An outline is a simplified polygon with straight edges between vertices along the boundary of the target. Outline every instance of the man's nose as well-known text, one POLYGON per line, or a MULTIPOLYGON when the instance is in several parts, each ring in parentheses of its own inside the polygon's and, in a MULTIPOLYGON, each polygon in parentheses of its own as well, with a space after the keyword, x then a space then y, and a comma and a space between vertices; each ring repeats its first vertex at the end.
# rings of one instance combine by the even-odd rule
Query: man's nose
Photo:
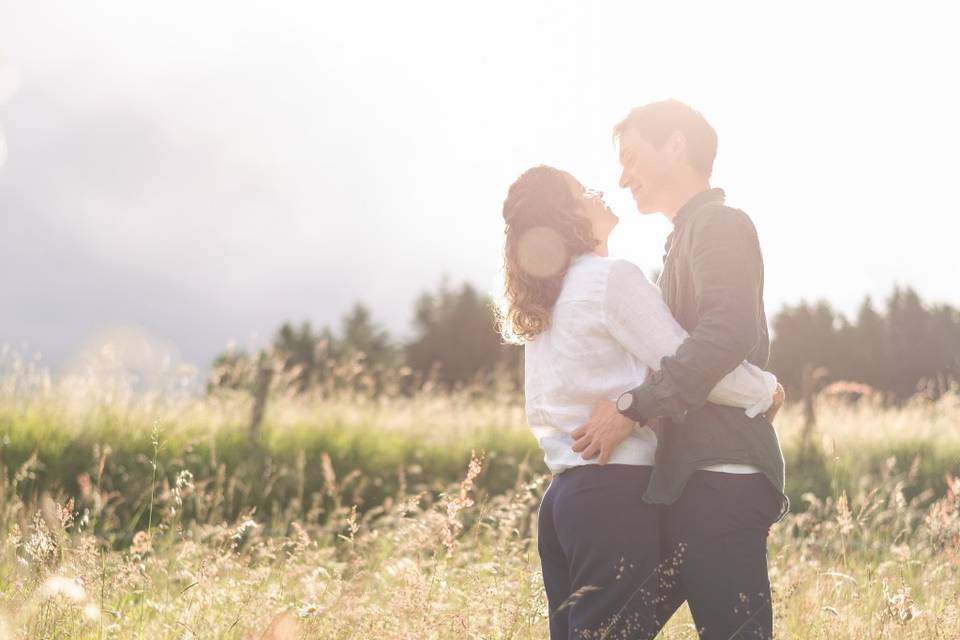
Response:
POLYGON ((626 169, 624 169, 621 174, 619 182, 619 186, 622 188, 629 188, 629 181, 626 169))

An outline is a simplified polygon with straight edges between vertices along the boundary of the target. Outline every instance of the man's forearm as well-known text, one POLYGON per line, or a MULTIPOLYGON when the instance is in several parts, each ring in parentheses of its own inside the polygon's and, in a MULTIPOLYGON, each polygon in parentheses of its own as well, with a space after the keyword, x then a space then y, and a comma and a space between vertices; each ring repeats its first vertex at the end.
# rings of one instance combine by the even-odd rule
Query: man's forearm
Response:
POLYGON ((748 221, 736 215, 723 213, 711 218, 698 228, 692 248, 691 269, 699 320, 690 335, 680 346, 675 354, 662 359, 659 371, 633 391, 635 410, 639 416, 650 418, 660 416, 677 417, 706 403, 709 393, 720 380, 739 365, 756 345, 761 335, 760 291, 762 287, 762 262, 756 240, 748 221))
POLYGON ((692 335, 681 345, 676 354, 662 359, 660 370, 655 372, 641 385, 633 389, 635 411, 638 417, 649 418, 661 416, 679 418, 687 411, 701 407, 705 404, 711 391, 722 378, 733 370, 742 362, 755 344, 756 338, 751 342, 748 333, 755 321, 741 325, 741 335, 715 335, 704 327, 697 327, 692 335))

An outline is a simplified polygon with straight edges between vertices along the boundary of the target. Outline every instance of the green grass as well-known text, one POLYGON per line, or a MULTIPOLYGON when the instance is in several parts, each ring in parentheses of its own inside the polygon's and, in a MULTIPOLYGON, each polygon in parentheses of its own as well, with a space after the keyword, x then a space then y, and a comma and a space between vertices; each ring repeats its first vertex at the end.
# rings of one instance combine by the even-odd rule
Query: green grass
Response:
MULTIPOLYGON (((9 394, 0 398, 0 534, 6 539, 0 557, 0 638, 259 638, 272 623, 268 638, 546 638, 545 602, 536 549, 536 507, 549 479, 517 398, 477 399, 465 394, 376 401, 360 398, 297 400, 275 398, 269 408, 260 443, 248 443, 245 425, 250 406, 243 396, 182 402, 161 398, 76 396, 52 391, 44 394, 9 394), (468 470, 472 450, 483 457, 476 478, 468 470), (153 481, 153 430, 158 436, 157 475, 153 481)), ((789 407, 776 421, 787 459, 787 482, 795 510, 771 532, 770 563, 779 638, 955 638, 960 636, 960 483, 948 479, 960 474, 960 408, 955 397, 935 403, 918 401, 900 409, 822 404, 814 444, 801 452, 799 412, 789 407)), ((695 638, 685 610, 664 631, 665 638, 695 638)))
MULTIPOLYGON (((28 404, 0 403, 0 460, 8 476, 32 459, 31 477, 19 484, 22 497, 35 502, 41 494, 81 496, 80 477, 85 477, 109 494, 118 494, 98 522, 97 533, 126 545, 135 528, 143 528, 153 452, 150 433, 156 424, 161 443, 157 464, 161 485, 169 486, 183 469, 225 494, 216 512, 203 511, 210 517, 231 521, 251 507, 284 520, 306 516, 312 496, 323 495, 326 479, 319 457, 328 454, 336 478, 352 475, 344 499, 364 511, 396 493, 402 484, 436 493, 460 476, 473 451, 485 453, 486 463, 477 485, 481 492, 499 494, 515 483, 518 464, 527 463, 534 472, 546 473, 541 451, 527 429, 519 400, 507 397, 500 400, 472 400, 467 395, 384 400, 297 401, 277 399, 269 406, 260 442, 250 443, 247 436, 248 399, 240 396, 163 407, 152 403, 99 403, 81 410, 56 397, 28 404)), ((796 509, 803 509, 805 492, 822 497, 856 491, 859 478, 878 473, 892 456, 906 467, 917 460, 915 492, 931 489, 942 495, 944 475, 960 469, 960 412, 947 399, 938 404, 919 403, 889 412, 873 406, 822 406, 813 446, 800 446, 800 413, 789 408, 776 420, 786 458, 788 494, 796 509)), ((188 519, 198 515, 189 504, 185 509, 188 519)))

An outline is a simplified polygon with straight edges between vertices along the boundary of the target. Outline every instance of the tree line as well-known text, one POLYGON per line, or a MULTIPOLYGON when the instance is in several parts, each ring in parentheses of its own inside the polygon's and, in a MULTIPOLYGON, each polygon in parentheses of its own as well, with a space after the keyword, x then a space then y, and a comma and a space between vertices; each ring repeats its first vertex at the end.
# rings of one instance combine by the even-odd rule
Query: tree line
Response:
MULTIPOLYGON (((256 384, 257 371, 267 365, 276 376, 274 384, 293 394, 318 393, 410 394, 422 388, 491 390, 522 388, 522 348, 504 344, 496 331, 491 299, 467 283, 453 289, 445 283, 415 299, 413 339, 405 343, 396 342, 374 318, 369 308, 359 302, 341 321, 338 332, 328 326, 316 330, 309 322, 281 325, 268 348, 254 355, 230 348, 215 359, 208 382, 208 391, 225 388, 251 390, 256 384)), ((927 305, 913 289, 897 287, 879 309, 868 296, 850 320, 823 301, 786 306, 773 317, 770 368, 796 398, 812 382, 819 390, 836 381, 855 382, 858 393, 870 392, 891 402, 902 401, 920 391, 937 397, 960 383, 960 310, 949 305, 927 305)))
POLYGON ((772 324, 774 339, 771 351, 770 368, 789 389, 801 389, 804 370, 809 367, 817 368, 816 385, 822 386, 832 381, 849 381, 862 383, 888 400, 902 401, 919 392, 938 397, 960 383, 960 310, 945 304, 927 305, 911 287, 896 287, 880 309, 867 296, 861 304, 855 318, 849 319, 834 310, 827 302, 807 303, 784 307, 774 318, 772 324))
POLYGON ((317 330, 308 321, 296 326, 288 321, 277 330, 269 347, 255 355, 231 348, 215 357, 207 385, 208 392, 224 388, 252 390, 255 385, 257 370, 265 365, 276 373, 277 385, 294 394, 314 392, 329 395, 346 392, 370 394, 409 394, 427 387, 447 391, 467 387, 477 391, 507 388, 515 391, 522 383, 522 349, 514 345, 503 344, 496 328, 491 299, 466 283, 455 289, 444 282, 435 291, 422 293, 414 303, 414 338, 405 343, 396 342, 374 318, 368 307, 359 302, 341 319, 339 332, 327 327, 317 330))

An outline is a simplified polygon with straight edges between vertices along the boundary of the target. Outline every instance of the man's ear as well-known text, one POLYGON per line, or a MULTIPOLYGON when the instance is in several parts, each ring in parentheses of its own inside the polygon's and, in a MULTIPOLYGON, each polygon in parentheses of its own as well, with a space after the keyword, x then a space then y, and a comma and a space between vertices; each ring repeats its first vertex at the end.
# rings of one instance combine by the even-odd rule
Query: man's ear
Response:
POLYGON ((670 134, 665 143, 664 147, 668 152, 671 158, 676 161, 685 161, 687 153, 687 141, 685 135, 679 131, 675 131, 670 134))

